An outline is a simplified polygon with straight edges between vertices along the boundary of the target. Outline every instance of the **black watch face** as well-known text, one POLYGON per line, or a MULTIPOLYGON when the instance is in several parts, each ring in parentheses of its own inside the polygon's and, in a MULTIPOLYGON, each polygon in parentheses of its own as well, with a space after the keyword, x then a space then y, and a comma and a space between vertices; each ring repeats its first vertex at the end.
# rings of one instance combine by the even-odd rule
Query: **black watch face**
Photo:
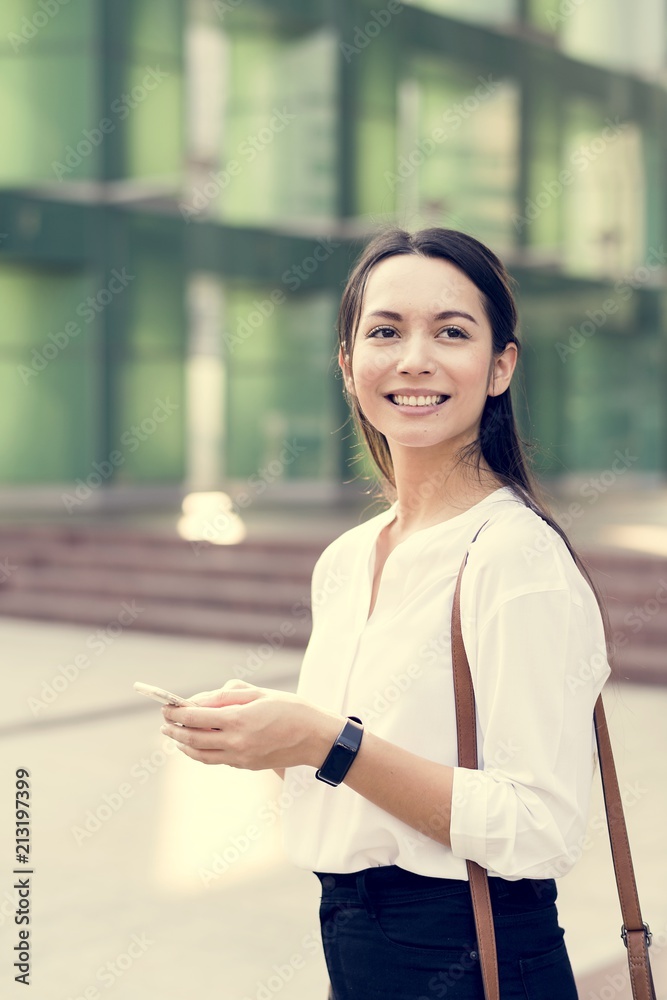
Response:
POLYGON ((341 783, 356 756, 361 740, 361 732, 355 733, 349 733, 353 727, 349 722, 339 736, 321 767, 316 773, 316 777, 330 784, 336 785, 341 783))
POLYGON ((327 780, 338 783, 344 776, 356 752, 338 744, 332 751, 330 757, 319 771, 321 780, 327 780))

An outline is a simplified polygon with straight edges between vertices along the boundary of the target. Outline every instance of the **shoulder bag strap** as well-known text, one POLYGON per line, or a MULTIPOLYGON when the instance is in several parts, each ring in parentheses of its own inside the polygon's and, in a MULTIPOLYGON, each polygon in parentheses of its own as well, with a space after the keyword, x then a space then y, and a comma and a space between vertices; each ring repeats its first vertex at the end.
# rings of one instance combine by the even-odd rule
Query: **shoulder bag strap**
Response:
MULTIPOLYGON (((457 579, 452 612, 452 657, 457 729, 458 761, 459 766, 472 769, 478 769, 474 691, 460 625, 460 587, 462 574, 468 557, 467 551, 457 579)), ((493 917, 489 891, 487 871, 471 859, 467 859, 466 863, 472 899, 477 936, 477 941, 484 987, 485 1000, 500 1000, 496 944, 493 917)))
POLYGON ((656 996, 648 952, 652 937, 649 926, 642 918, 623 807, 602 698, 600 694, 596 703, 594 714, 595 729, 601 776, 613 863, 622 916, 621 936, 627 949, 633 1000, 655 1000, 656 996))
MULTIPOLYGON (((627 948, 633 1000, 657 1000, 648 955, 651 938, 650 928, 642 919, 623 808, 601 694, 595 706, 594 719, 601 775, 614 868, 623 921, 621 935, 627 948)), ((477 769, 477 750, 474 690, 461 629, 460 612, 460 593, 461 579, 468 556, 467 551, 458 574, 452 610, 452 655, 456 711, 459 766, 477 769)), ((496 945, 487 871, 475 862, 466 859, 472 897, 485 996, 485 1000, 499 1000, 499 988, 496 945)))

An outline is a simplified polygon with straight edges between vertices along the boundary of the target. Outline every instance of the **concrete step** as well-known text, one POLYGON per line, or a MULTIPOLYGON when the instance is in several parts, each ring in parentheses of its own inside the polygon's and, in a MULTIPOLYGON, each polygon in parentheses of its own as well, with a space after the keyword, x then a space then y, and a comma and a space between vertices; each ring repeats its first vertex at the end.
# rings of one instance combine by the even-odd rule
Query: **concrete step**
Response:
POLYGON ((203 545, 200 550, 183 540, 169 540, 170 544, 158 545, 138 537, 131 542, 111 538, 88 541, 78 538, 68 540, 64 538, 8 538, 0 533, 0 557, 21 566, 62 565, 87 567, 104 566, 130 570, 137 567, 148 566, 156 570, 200 575, 226 573, 236 576, 300 579, 309 578, 316 560, 324 547, 305 545, 291 548, 279 543, 273 546, 265 542, 252 544, 244 542, 233 546, 203 545))
POLYGON ((606 604, 616 644, 616 659, 623 672, 635 679, 642 679, 652 684, 659 676, 667 680, 667 557, 620 550, 596 549, 583 554, 606 604))
POLYGON ((78 623, 91 626, 91 634, 101 629, 101 641, 110 642, 126 629, 235 641, 260 646, 268 644, 273 648, 305 649, 313 624, 309 614, 303 607, 300 615, 287 615, 264 610, 255 611, 206 606, 184 600, 177 605, 160 600, 122 600, 109 596, 4 590, 0 595, 0 616, 78 623))
MULTIPOLYGON (((236 545, 193 544, 177 537, 174 533, 106 525, 22 525, 0 528, 0 562, 12 571, 0 577, 0 615, 80 622, 102 630, 115 621, 124 602, 130 606, 134 601, 142 609, 127 628, 224 639, 254 644, 266 642, 265 634, 275 634, 283 645, 305 649, 311 629, 310 584, 313 565, 332 537, 323 527, 322 538, 269 538, 247 539, 236 545)), ((623 639, 616 649, 616 674, 621 678, 656 683, 667 682, 667 558, 600 548, 581 552, 606 602, 613 631, 623 639)))
POLYGON ((631 645, 643 645, 652 646, 656 644, 667 644, 667 609, 647 620, 639 620, 633 613, 629 616, 627 612, 620 613, 611 608, 609 612, 609 619, 614 638, 618 645, 626 646, 631 645))
POLYGON ((663 637, 662 643, 654 646, 641 645, 636 643, 617 650, 612 677, 620 681, 628 681, 638 683, 663 685, 667 683, 667 643, 663 637))
POLYGON ((127 600, 153 599, 176 604, 185 601, 206 606, 276 612, 310 603, 310 577, 306 573, 299 581, 278 576, 275 566, 273 579, 241 577, 225 572, 185 575, 172 571, 157 572, 150 569, 132 569, 113 567, 22 565, 16 575, 11 589, 16 592, 74 594, 114 597, 127 600))
POLYGON ((311 631, 310 588, 312 569, 324 546, 307 540, 303 544, 276 539, 245 540, 237 545, 192 544, 171 534, 105 526, 99 529, 61 525, 24 526, 0 530, 0 557, 10 572, 0 584, 0 615, 78 622, 103 630, 116 620, 123 603, 142 608, 127 628, 232 640, 256 644, 265 643, 264 633, 274 634, 279 644, 304 649, 311 631))

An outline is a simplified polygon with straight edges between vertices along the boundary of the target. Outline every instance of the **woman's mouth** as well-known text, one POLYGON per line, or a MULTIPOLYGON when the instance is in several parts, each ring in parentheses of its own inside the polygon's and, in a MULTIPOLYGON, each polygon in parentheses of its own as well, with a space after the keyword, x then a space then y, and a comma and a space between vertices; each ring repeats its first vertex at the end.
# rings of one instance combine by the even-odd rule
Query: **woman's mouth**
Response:
POLYGON ((406 395, 396 394, 389 394, 386 397, 393 405, 407 412, 432 412, 445 403, 450 397, 443 394, 406 395))

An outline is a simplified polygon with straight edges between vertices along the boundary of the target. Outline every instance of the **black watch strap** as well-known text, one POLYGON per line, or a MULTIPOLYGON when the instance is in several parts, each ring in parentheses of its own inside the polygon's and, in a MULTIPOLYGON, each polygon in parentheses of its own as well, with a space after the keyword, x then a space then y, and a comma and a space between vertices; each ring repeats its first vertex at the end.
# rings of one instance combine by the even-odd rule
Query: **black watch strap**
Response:
POLYGON ((338 786, 343 780, 355 758, 361 744, 363 733, 363 722, 358 718, 351 715, 339 734, 321 767, 316 772, 316 778, 332 786, 338 786))

